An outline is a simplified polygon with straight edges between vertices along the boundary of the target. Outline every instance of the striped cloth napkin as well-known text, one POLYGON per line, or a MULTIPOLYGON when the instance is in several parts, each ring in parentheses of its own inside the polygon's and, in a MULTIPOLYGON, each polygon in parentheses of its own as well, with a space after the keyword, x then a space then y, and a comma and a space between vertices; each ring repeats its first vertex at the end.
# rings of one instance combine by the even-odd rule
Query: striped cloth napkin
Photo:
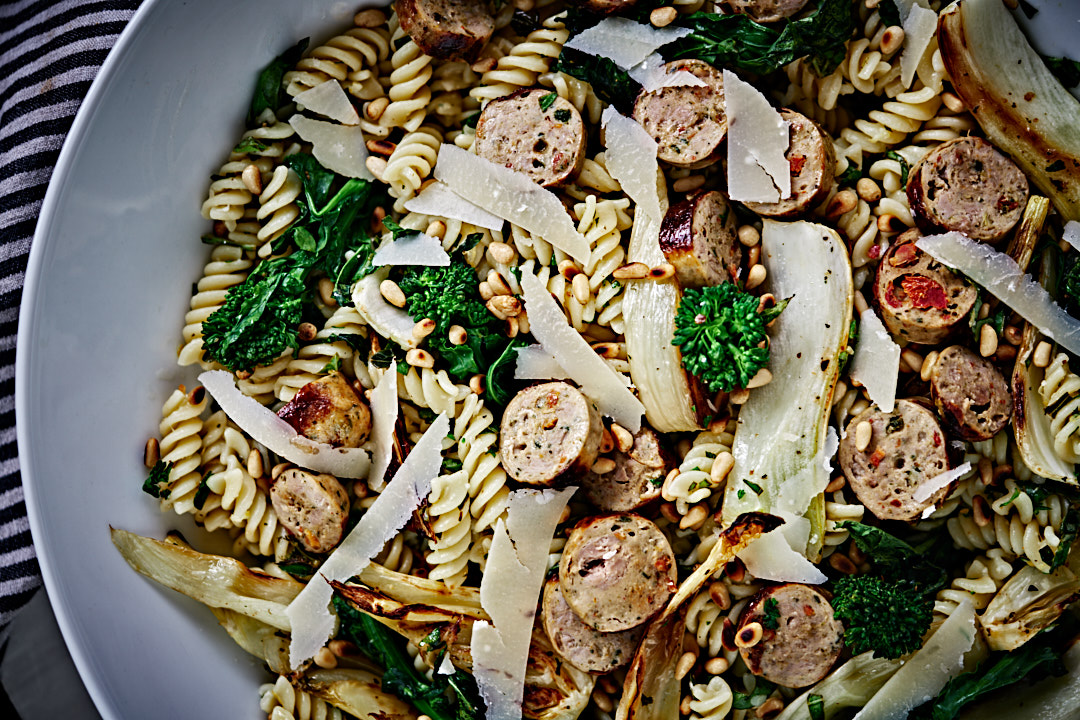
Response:
POLYGON ((42 200, 60 149, 74 117, 104 59, 139 4, 139 0, 0 0, 0 626, 5 625, 41 585, 41 577, 32 542, 20 474, 15 432, 14 371, 18 314, 29 251, 42 200))

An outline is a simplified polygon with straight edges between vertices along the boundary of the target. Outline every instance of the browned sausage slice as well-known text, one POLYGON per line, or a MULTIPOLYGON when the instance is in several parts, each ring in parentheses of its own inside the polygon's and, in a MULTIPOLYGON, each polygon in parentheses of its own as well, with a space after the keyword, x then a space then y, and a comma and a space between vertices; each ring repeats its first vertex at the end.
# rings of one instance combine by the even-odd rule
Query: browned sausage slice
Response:
POLYGON ((655 524, 641 516, 630 514, 612 514, 583 519, 575 526, 565 544, 559 570, 560 587, 567 603, 576 615, 589 626, 602 632, 618 632, 642 625, 665 605, 676 588, 676 570, 674 556, 667 539, 655 524))
POLYGON ((337 479, 327 474, 315 474, 291 467, 281 473, 271 487, 270 494, 273 508, 283 526, 307 551, 320 554, 329 552, 341 541, 349 513, 349 501, 347 492, 337 479))
POLYGON ((684 69, 705 82, 705 86, 682 86, 666 87, 653 91, 642 91, 635 101, 633 116, 658 143, 658 159, 675 166, 694 169, 710 165, 719 159, 727 132, 727 122, 724 106, 723 75, 711 65, 695 58, 665 63, 664 68, 668 75, 684 69))
POLYGON ((631 660, 644 630, 644 625, 626 631, 610 633, 599 632, 585 624, 570 608, 563 597, 558 577, 551 577, 545 584, 542 597, 542 621, 544 629, 556 651, 569 663, 582 671, 594 673, 606 673, 623 666, 631 660))
POLYGON ((610 14, 633 8, 636 4, 637 0, 584 0, 581 4, 586 9, 594 13, 603 14, 610 14))
POLYGON ((951 346, 940 353, 932 369, 930 381, 932 398, 939 413, 947 427, 963 439, 976 442, 990 439, 1008 423, 1012 412, 1012 399, 1008 383, 991 362, 962 346, 951 346))
POLYGON ((486 3, 473 0, 395 0, 394 7, 402 28, 416 43, 425 54, 437 59, 463 59, 470 62, 475 61, 492 34, 494 27, 494 18, 489 11, 486 3))
POLYGON ((602 475, 591 471, 582 476, 581 485, 590 501, 601 510, 609 512, 625 512, 635 510, 660 497, 663 481, 671 464, 667 455, 661 446, 659 438, 652 429, 644 427, 635 435, 632 447, 625 453, 616 450, 611 456, 615 463, 615 469, 602 475))
POLYGON ((314 441, 326 443, 336 447, 357 448, 367 440, 371 426, 371 414, 368 407, 340 372, 334 372, 302 386, 293 399, 278 411, 278 415, 302 435, 314 441))
POLYGON ((528 89, 489 102, 482 112, 476 126, 475 148, 478 155, 495 163, 525 174, 535 182, 545 187, 563 184, 577 176, 584 162, 587 136, 581 116, 573 104, 548 89, 528 89))
POLYGON ((667 259, 675 268, 679 283, 684 288, 699 288, 731 281, 737 277, 741 260, 741 245, 737 238, 737 220, 724 194, 716 190, 693 195, 674 205, 669 209, 663 221, 660 234, 660 245, 667 259))
POLYGON ((752 673, 784 687, 801 688, 820 681, 834 665, 842 650, 844 627, 835 617, 831 604, 823 594, 811 586, 792 583, 763 588, 749 602, 740 617, 736 632, 741 633, 753 622, 762 626, 761 640, 749 647, 740 647, 740 655, 752 673))
POLYGON ((760 23, 772 23, 792 16, 797 13, 806 5, 808 0, 729 0, 729 4, 734 12, 748 15, 754 20, 760 23))
POLYGON ((890 248, 879 263, 874 284, 874 297, 885 325, 892 334, 914 343, 935 344, 941 342, 968 316, 977 298, 977 290, 963 278, 910 243, 904 243, 890 248))
POLYGON ((530 387, 519 392, 505 408, 500 429, 500 447, 503 465, 508 474, 519 482, 541 486, 553 486, 587 471, 596 460, 604 428, 598 412, 590 401, 576 388, 564 382, 551 382, 530 387))
POLYGON ((983 139, 969 136, 955 139, 941 144, 922 158, 909 173, 907 192, 910 206, 921 231, 927 234, 946 231, 958 231, 974 239, 995 242, 1011 230, 1020 219, 1028 197, 1028 182, 1022 171, 1008 158, 983 139))
POLYGON ((747 207, 760 215, 775 217, 791 217, 807 212, 827 197, 835 182, 835 150, 832 140, 822 128, 802 114, 783 108, 779 113, 789 124, 790 146, 785 154, 790 166, 791 196, 773 203, 747 202, 747 207))
POLYGON ((907 521, 917 519, 925 509, 943 499, 949 491, 949 487, 942 488, 923 501, 916 501, 914 495, 919 486, 949 469, 945 436, 933 413, 919 404, 908 400, 898 400, 893 413, 885 413, 872 407, 851 420, 839 448, 840 465, 852 490, 865 507, 880 519, 907 521), (868 445, 861 451, 857 448, 858 427, 861 422, 870 423, 871 435, 868 445))

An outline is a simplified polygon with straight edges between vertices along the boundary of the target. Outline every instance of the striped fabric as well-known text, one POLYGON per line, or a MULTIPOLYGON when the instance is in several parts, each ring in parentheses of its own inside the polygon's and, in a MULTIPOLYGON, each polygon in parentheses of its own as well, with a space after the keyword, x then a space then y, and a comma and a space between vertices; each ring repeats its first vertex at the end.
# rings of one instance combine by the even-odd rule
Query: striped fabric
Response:
POLYGON ((18 313, 30 245, 41 203, 61 146, 75 114, 103 60, 138 5, 138 0, 0 1, 0 625, 6 624, 40 586, 41 578, 32 543, 20 475, 15 433, 14 368, 18 313))

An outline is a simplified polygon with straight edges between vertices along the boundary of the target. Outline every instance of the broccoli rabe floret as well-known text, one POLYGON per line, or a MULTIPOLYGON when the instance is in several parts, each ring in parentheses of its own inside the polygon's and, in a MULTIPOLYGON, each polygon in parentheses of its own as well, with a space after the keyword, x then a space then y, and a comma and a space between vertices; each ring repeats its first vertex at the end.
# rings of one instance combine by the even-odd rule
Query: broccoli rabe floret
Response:
POLYGON ((928 596, 914 584, 903 580, 893 581, 873 576, 840 577, 835 583, 832 604, 836 616, 845 626, 845 643, 856 654, 871 650, 879 657, 896 658, 920 648, 922 638, 930 627, 933 611, 933 596, 928 596))
POLYGON ((733 283, 725 283, 717 286, 686 290, 676 312, 674 344, 680 346, 684 367, 699 378, 713 392, 744 388, 759 370, 765 366, 770 356, 764 327, 786 307, 787 300, 759 312, 759 298, 737 289, 733 283))

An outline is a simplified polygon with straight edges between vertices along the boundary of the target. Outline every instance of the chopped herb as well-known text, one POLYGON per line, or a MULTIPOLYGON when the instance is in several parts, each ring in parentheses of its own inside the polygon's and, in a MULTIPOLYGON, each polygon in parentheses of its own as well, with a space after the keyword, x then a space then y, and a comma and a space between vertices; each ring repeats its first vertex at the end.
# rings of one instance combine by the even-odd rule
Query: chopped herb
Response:
POLYGON ((745 484, 753 491, 758 495, 762 495, 763 491, 761 486, 753 482, 748 480, 744 480, 744 484, 745 484))
POLYGON ((570 121, 572 116, 570 110, 564 108, 555 111, 554 116, 557 121, 565 123, 570 121))
POLYGON ((480 112, 475 112, 475 113, 466 117, 462 122, 463 127, 470 128, 475 128, 481 114, 480 112))
POLYGON ((164 499, 169 497, 170 490, 162 485, 167 485, 169 481, 169 477, 173 464, 159 460, 151 469, 142 487, 143 491, 156 498, 160 498, 164 499))
POLYGON ((901 431, 905 426, 905 422, 902 416, 896 415, 890 418, 886 426, 886 433, 890 434, 901 431))
POLYGON ((589 83, 598 97, 602 100, 613 105, 622 113, 628 115, 632 113, 634 100, 643 87, 608 58, 589 55, 585 53, 564 47, 553 68, 553 72, 562 72, 589 83))
POLYGON ((762 624, 765 629, 775 630, 779 628, 779 602, 774 598, 771 597, 766 599, 763 605, 764 617, 762 624))
POLYGON ((848 168, 844 172, 837 176, 837 183, 842 186, 853 186, 864 176, 861 168, 853 164, 849 164, 848 168))
POLYGON ((397 346, 389 343, 386 347, 375 353, 371 356, 370 361, 375 367, 382 369, 387 369, 396 362, 403 360, 403 357, 399 357, 397 346))
POLYGON ((319 374, 330 374, 339 371, 340 367, 341 357, 338 355, 334 355, 333 359, 328 362, 319 372, 319 374))
POLYGON ((738 499, 742 500, 745 496, 746 492, 744 489, 740 489, 737 491, 737 495, 738 499))
POLYGON ((546 112, 555 102, 558 98, 558 94, 556 92, 552 92, 546 95, 545 95, 539 99, 539 105, 542 111, 546 112))
POLYGON ((202 510, 211 492, 208 481, 212 473, 207 472, 202 479, 194 497, 193 502, 194 507, 199 510, 202 510))
MULTIPOLYGON (((807 698, 807 707, 811 720, 825 720, 824 700, 822 695, 815 694, 810 694, 807 698)), ((883 0, 883 2, 891 2, 891 0, 883 0)))
POLYGON ((905 158, 894 151, 889 151, 885 153, 886 158, 896 161, 900 166, 901 185, 906 187, 910 170, 910 165, 905 158))
POLYGON ((234 147, 232 152, 239 154, 258 153, 266 150, 268 146, 253 137, 245 137, 239 144, 234 147))
POLYGON ((750 709, 758 707, 763 704, 768 697, 775 689, 776 685, 759 677, 753 690, 749 695, 738 691, 733 692, 733 709, 750 709))

